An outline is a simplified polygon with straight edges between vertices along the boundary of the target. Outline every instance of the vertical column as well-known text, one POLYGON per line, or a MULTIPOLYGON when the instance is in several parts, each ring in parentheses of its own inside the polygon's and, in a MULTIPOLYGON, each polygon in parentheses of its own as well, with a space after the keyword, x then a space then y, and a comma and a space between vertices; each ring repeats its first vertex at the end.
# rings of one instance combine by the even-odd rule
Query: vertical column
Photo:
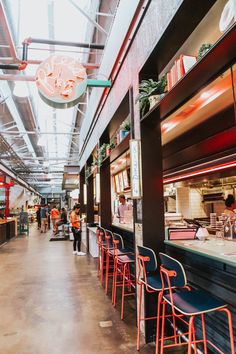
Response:
MULTIPOLYGON (((161 132, 160 127, 159 113, 157 110, 141 123, 142 161, 143 194, 142 216, 143 226, 143 245, 149 247, 155 251, 156 255, 164 249, 164 207, 163 184, 162 157, 161 132)), ((157 297, 152 294, 145 293, 145 308, 144 312, 146 317, 151 317, 156 315, 157 297)), ((145 321, 145 334, 146 342, 152 342, 155 338, 155 321, 145 321)))
POLYGON ((111 213, 111 188, 110 167, 110 160, 108 157, 100 168, 100 208, 101 226, 105 228, 110 228, 112 216, 111 213))
POLYGON ((87 223, 93 223, 94 221, 94 203, 93 186, 93 176, 91 176, 88 178, 87 193, 87 223))
POLYGON ((164 250, 164 207, 163 184, 162 157, 161 132, 160 127, 159 112, 156 111, 141 123, 142 155, 142 167, 143 189, 143 245, 151 248, 157 253, 164 250))
POLYGON ((6 205, 5 210, 5 217, 9 217, 10 213, 10 206, 9 208, 10 202, 9 198, 10 196, 10 187, 6 187, 5 190, 5 201, 6 205))
POLYGON ((81 213, 86 213, 86 205, 84 203, 84 192, 85 176, 85 170, 83 169, 80 173, 80 191, 79 200, 81 207, 81 213))

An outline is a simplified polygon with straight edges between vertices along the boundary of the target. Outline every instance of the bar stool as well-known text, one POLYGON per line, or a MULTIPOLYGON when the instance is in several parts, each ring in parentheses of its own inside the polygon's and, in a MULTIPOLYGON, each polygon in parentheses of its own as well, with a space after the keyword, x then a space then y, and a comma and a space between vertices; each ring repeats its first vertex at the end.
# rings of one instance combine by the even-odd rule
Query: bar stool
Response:
POLYGON ((106 229, 105 230, 105 238, 106 242, 102 249, 104 249, 103 250, 105 254, 105 292, 107 295, 108 291, 108 281, 109 277, 113 277, 114 260, 111 252, 112 252, 114 248, 113 243, 113 234, 110 230, 106 229))
POLYGON ((127 248, 124 247, 124 244, 122 236, 116 233, 113 233, 113 248, 109 250, 109 254, 112 259, 113 267, 113 272, 112 291, 112 305, 114 302, 114 297, 115 291, 114 287, 115 283, 115 279, 114 274, 115 276, 115 271, 117 263, 117 256, 126 255, 131 254, 129 255, 133 255, 133 252, 132 252, 127 248))
POLYGON ((104 255, 103 247, 104 247, 106 243, 105 238, 105 233, 106 235, 105 229, 100 226, 98 226, 96 232, 96 242, 98 246, 98 262, 97 275, 99 278, 102 285, 103 280, 104 266, 105 266, 104 263, 105 262, 104 255))
POLYGON ((160 317, 160 307, 157 311, 157 316, 151 317, 145 317, 141 318, 142 300, 143 294, 143 290, 144 286, 148 293, 159 293, 162 289, 162 284, 159 270, 157 266, 157 261, 156 256, 153 250, 147 247, 142 246, 138 246, 138 265, 137 284, 140 286, 138 298, 137 333, 137 349, 139 352, 140 346, 140 333, 141 321, 152 320, 157 319, 157 326, 159 326, 160 317))
POLYGON ((134 253, 124 254, 118 254, 118 252, 115 256, 114 260, 114 264, 113 287, 113 292, 112 301, 114 308, 116 305, 116 301, 117 287, 121 287, 122 288, 121 311, 121 318, 123 321, 124 315, 124 303, 125 297, 130 296, 135 294, 135 291, 132 291, 132 289, 135 289, 135 277, 132 273, 131 271, 131 267, 135 262, 135 260, 134 253), (128 291, 126 293, 126 287, 128 287, 128 291), (120 281, 118 281, 118 277, 120 277, 120 281))
MULTIPOLYGON (((231 354, 235 354, 232 321, 232 316, 225 302, 212 296, 209 292, 199 289, 193 289, 187 288, 187 278, 183 267, 181 263, 175 259, 161 252, 160 256, 162 264, 160 268, 162 283, 162 290, 159 295, 159 302, 163 302, 162 311, 162 324, 160 340, 160 353, 163 354, 163 349, 183 345, 188 345, 188 354, 191 354, 192 347, 194 347, 194 353, 197 353, 197 343, 203 343, 204 353, 208 352, 208 344, 212 346, 217 352, 223 354, 223 351, 208 339, 206 335, 205 314, 218 311, 227 313, 230 342, 231 354), (177 343, 177 337, 182 336, 175 333, 174 338, 175 342, 172 344, 164 344, 164 340, 171 337, 165 337, 165 317, 166 303, 171 306, 172 315, 177 319, 179 319, 185 323, 188 327, 187 336, 188 334, 188 343, 177 343), (203 339, 197 340, 195 336, 194 320, 196 316, 201 316, 203 339), (168 285, 168 289, 166 292, 166 282, 168 285), (174 291, 173 287, 177 288, 174 291)), ((159 354, 159 331, 157 328, 156 350, 156 354, 159 354)))

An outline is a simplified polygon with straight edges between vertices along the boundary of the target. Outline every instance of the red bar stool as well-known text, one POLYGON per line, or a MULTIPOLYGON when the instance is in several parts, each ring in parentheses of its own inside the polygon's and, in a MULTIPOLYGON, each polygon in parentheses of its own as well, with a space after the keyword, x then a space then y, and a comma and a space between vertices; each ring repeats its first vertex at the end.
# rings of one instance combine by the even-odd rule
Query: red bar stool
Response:
POLYGON ((106 229, 105 232, 105 237, 106 243, 103 249, 105 253, 105 292, 107 295, 108 291, 108 285, 109 277, 113 277, 114 259, 112 254, 113 248, 114 250, 113 241, 113 233, 109 230, 106 229))
POLYGON ((134 254, 130 253, 130 254, 120 254, 115 255, 114 262, 114 267, 113 288, 113 292, 112 301, 114 308, 116 305, 117 286, 122 288, 121 309, 121 319, 125 318, 124 317, 124 303, 125 297, 130 296, 135 294, 135 291, 132 290, 135 289, 135 276, 132 274, 131 269, 131 265, 134 265, 135 261, 135 259, 134 254), (118 278, 119 276, 120 280, 119 282, 118 278), (128 291, 126 291, 126 288, 128 288, 128 291))
MULTIPOLYGON (((117 264, 117 256, 126 255, 130 254, 133 255, 133 253, 128 249, 124 247, 124 244, 122 236, 116 233, 113 233, 113 248, 109 250, 109 253, 113 260, 113 273, 112 292, 112 304, 114 304, 115 284, 115 280, 114 274, 115 276, 115 271, 117 264)), ((119 274, 116 276, 118 277, 121 275, 119 274)))
POLYGON ((188 354, 191 354, 193 347, 194 349, 194 353, 197 353, 197 345, 202 342, 204 349, 204 353, 208 354, 208 343, 216 352, 223 354, 224 352, 207 338, 205 320, 205 314, 218 311, 226 313, 228 320, 230 347, 230 352, 225 353, 225 354, 235 354, 232 320, 232 316, 225 302, 213 296, 208 292, 200 289, 192 289, 187 286, 187 278, 183 267, 181 263, 175 259, 165 254, 160 253, 161 263, 160 271, 162 282, 162 290, 159 295, 159 302, 163 302, 162 311, 162 322, 161 335, 157 327, 156 348, 156 354, 159 354, 159 338, 160 340, 160 354, 163 354, 164 348, 169 348, 181 345, 188 345, 188 354), (175 342, 172 344, 165 344, 165 340, 171 338, 165 336, 165 320, 166 316, 165 312, 167 303, 171 306, 171 311, 173 316, 187 324, 188 331, 184 335, 188 335, 188 343, 178 343, 177 338, 184 334, 175 334, 173 337, 175 342), (194 324, 195 316, 201 316, 203 339, 196 339, 194 324), (166 290, 166 282, 168 286, 168 290, 166 290))
POLYGON ((105 265, 104 263, 105 261, 103 247, 105 247, 106 242, 105 239, 105 229, 100 226, 98 226, 96 232, 96 242, 98 246, 98 265, 97 274, 100 280, 101 284, 103 283, 103 276, 105 265))
POLYGON ((155 293, 159 294, 162 289, 162 284, 159 270, 157 267, 157 261, 156 256, 153 250, 149 248, 142 246, 138 246, 138 265, 137 284, 139 285, 138 304, 137 327, 137 350, 140 351, 140 337, 141 321, 152 320, 157 319, 157 326, 159 326, 160 318, 160 308, 157 309, 157 316, 149 317, 141 317, 142 302, 143 292, 143 287, 149 293, 155 293))

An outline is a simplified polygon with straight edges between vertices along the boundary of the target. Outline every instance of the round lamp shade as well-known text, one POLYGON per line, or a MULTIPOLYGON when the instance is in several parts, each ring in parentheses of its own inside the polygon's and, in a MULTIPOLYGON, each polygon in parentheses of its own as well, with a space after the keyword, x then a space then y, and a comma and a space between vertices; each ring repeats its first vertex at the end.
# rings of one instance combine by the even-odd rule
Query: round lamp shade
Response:
POLYGON ((77 104, 81 96, 85 92, 87 85, 87 78, 86 69, 75 59, 67 56, 57 55, 52 55, 39 65, 38 69, 37 69, 35 81, 38 88, 39 94, 43 101, 54 108, 69 108, 77 104))

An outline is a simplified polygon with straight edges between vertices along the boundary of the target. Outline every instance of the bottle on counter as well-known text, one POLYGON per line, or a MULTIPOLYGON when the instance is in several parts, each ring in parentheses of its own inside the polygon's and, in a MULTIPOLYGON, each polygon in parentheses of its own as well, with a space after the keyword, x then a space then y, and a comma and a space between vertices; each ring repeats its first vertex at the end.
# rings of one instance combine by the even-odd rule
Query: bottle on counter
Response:
POLYGON ((236 239, 236 220, 234 220, 233 223, 232 234, 232 238, 235 239, 236 239))
POLYGON ((230 239, 234 238, 233 237, 233 229, 234 229, 232 221, 231 221, 229 217, 225 222, 224 227, 224 237, 230 239))

